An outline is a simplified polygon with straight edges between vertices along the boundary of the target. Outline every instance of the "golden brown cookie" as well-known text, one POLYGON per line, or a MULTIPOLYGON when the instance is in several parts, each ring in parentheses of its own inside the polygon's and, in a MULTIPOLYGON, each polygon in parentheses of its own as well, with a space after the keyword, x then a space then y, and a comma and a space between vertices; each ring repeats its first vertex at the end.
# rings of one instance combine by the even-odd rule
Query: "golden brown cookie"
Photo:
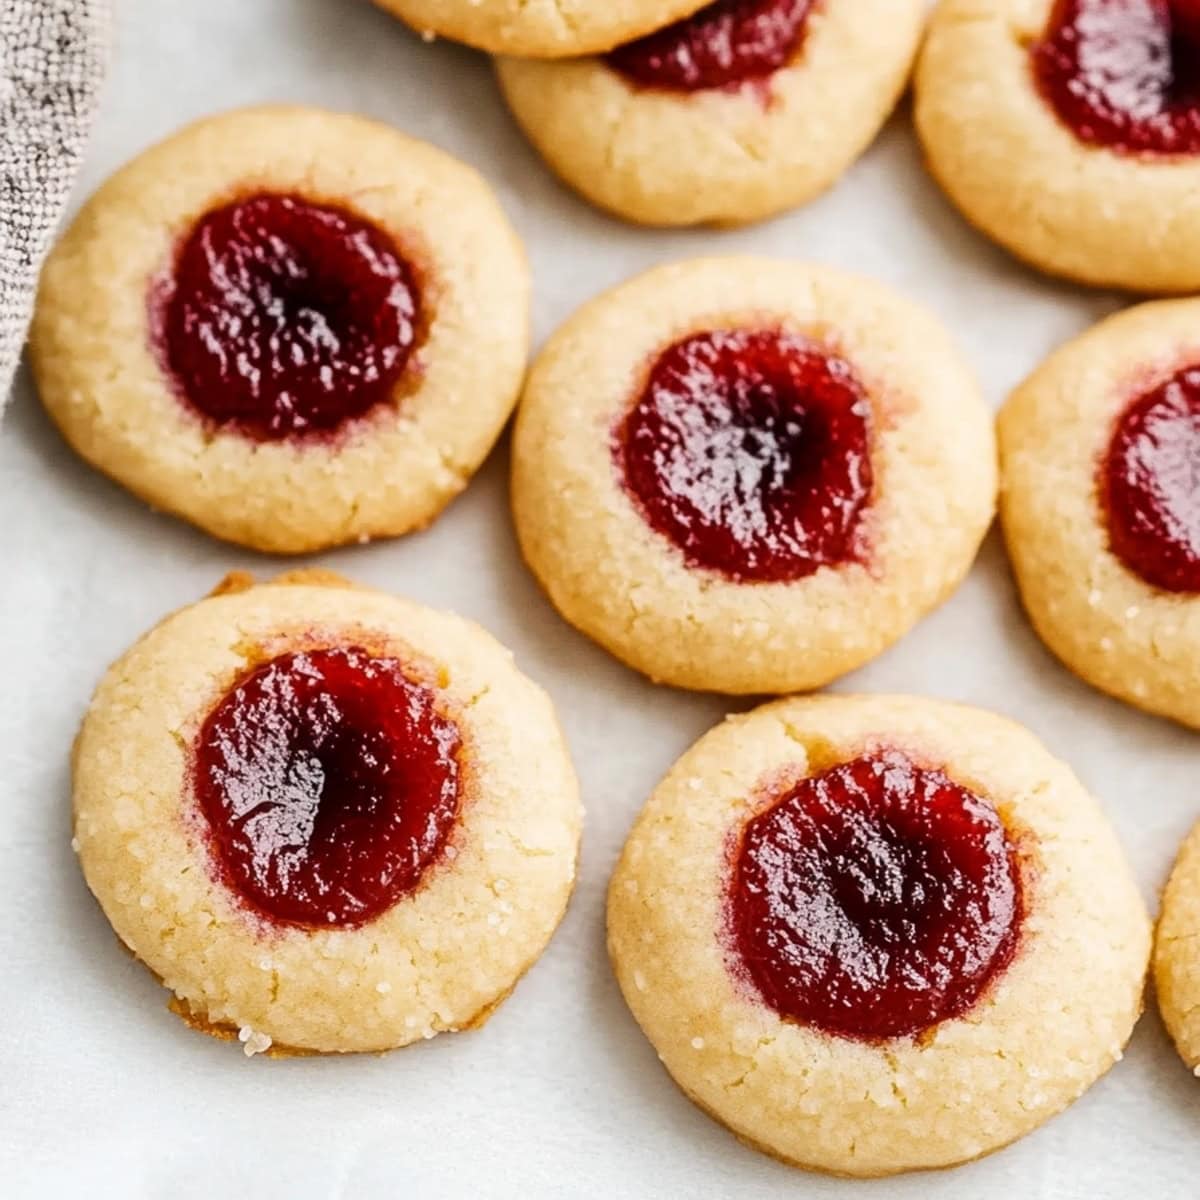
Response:
POLYGON ((932 173, 970 222, 1018 256, 1044 271, 1092 284, 1152 292, 1184 292, 1200 288, 1200 70, 1200 22, 1185 23, 1182 5, 1146 0, 940 0, 917 68, 915 118, 932 173))
POLYGON ((506 57, 496 63, 502 90, 518 122, 554 171, 592 202, 626 219, 652 225, 747 222, 805 203, 833 184, 875 137, 905 86, 927 9, 921 0, 721 0, 679 23, 603 56, 551 62, 506 57))
POLYGON ((1064 663, 1088 682, 1136 706, 1200 727, 1200 492, 1194 463, 1200 462, 1200 300, 1177 300, 1143 304, 1109 318, 1059 349, 1018 388, 1003 407, 998 424, 1002 471, 1001 510, 1005 537, 1026 609, 1040 636, 1064 663))
POLYGON ((44 405, 69 442, 87 461, 154 505, 230 541, 289 554, 407 532, 428 524, 461 489, 488 453, 517 398, 528 346, 529 280, 521 246, 488 187, 474 171, 434 148, 367 119, 310 109, 275 107, 230 112, 188 127, 120 169, 87 203, 45 264, 31 338, 33 368, 44 405))
POLYGON ((691 1099, 749 1144, 795 1165, 843 1175, 871 1176, 953 1165, 999 1149, 1064 1109, 1120 1057, 1140 1011, 1150 942, 1150 923, 1114 832, 1072 772, 1020 727, 979 710, 905 696, 828 696, 780 701, 727 720, 689 749, 656 789, 630 835, 609 887, 608 946, 625 1000, 673 1078, 691 1099))
POLYGON ((665 25, 698 9, 705 0, 564 0, 374 0, 380 7, 393 13, 426 37, 443 36, 494 53, 510 54, 533 58, 570 56, 600 52, 665 25))
POLYGON ((474 624, 339 580, 300 573, 267 586, 234 585, 167 618, 136 643, 108 672, 91 701, 74 752, 74 844, 89 885, 123 943, 173 992, 172 1007, 193 1025, 218 1036, 238 1035, 247 1051, 377 1052, 482 1023, 542 952, 564 911, 575 877, 581 813, 574 774, 551 704, 543 692, 515 669, 510 653, 474 624))
POLYGON ((1154 975, 1160 1011, 1181 1057, 1190 1070, 1200 1077, 1200 825, 1196 825, 1183 844, 1163 895, 1154 951, 1154 975))
POLYGON ((513 508, 524 557, 563 616, 630 665, 659 681, 690 688, 738 693, 782 692, 819 687, 878 655, 953 590, 968 570, 992 516, 996 481, 992 419, 966 366, 944 330, 924 311, 876 283, 825 268, 754 258, 720 258, 678 263, 653 270, 588 303, 548 341, 532 370, 519 410, 513 445, 513 508))

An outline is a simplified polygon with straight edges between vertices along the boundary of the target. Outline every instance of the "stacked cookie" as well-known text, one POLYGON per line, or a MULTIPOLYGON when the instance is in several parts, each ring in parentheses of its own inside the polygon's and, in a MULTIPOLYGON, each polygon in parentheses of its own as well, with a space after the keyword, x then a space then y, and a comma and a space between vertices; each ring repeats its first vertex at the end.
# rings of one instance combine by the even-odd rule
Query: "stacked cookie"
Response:
MULTIPOLYGON (((738 695, 808 692, 879 656, 959 586, 1000 504, 1013 563, 1034 625, 1063 661, 1106 691, 1200 727, 1200 357, 1195 300, 1148 304, 1112 319, 1051 358, 1004 406, 997 439, 977 381, 937 319, 880 284, 823 267, 743 256, 658 267, 594 300, 561 325, 527 372, 529 280, 520 243, 484 181, 437 150, 359 117, 281 107, 226 114, 185 130, 118 172, 85 206, 46 266, 31 350, 42 401, 79 454, 147 500, 223 538, 279 554, 403 534, 431 522, 481 464, 516 404, 511 491, 516 530, 527 563, 564 619, 655 682, 738 695)), ((730 720, 698 741, 657 787, 631 834, 608 891, 609 953, 628 1004, 682 1090, 745 1140, 793 1164, 860 1176, 958 1163, 1009 1143, 1070 1103, 1119 1057, 1141 1009, 1150 923, 1112 829, 1076 777, 1024 731, 990 714, 910 697, 786 698, 730 720)), ((239 577, 147 633, 101 682, 75 748, 75 841, 87 879, 121 938, 172 991, 175 1010, 197 1028, 275 1053, 377 1051, 481 1023, 543 949, 562 915, 574 880, 580 821, 577 786, 549 699, 474 625, 304 570, 259 587, 239 577)), ((923 24, 921 0, 622 0, 618 3, 386 0, 411 25, 498 53, 500 85, 521 124, 561 176, 603 208, 650 225, 746 222, 803 202, 833 182, 873 137, 905 84, 923 24)), ((1173 291, 1200 285, 1188 248, 1133 213, 1194 184, 1188 38, 1165 26, 1178 77, 1148 95, 1099 86, 1080 42, 1111 19, 1125 49, 1162 50, 1162 5, 1125 0, 1063 3, 944 0, 922 57, 916 115, 936 174, 979 225, 1052 271, 1173 291), (1097 230, 1085 211, 1093 175, 1120 185, 1097 230), (977 105, 992 91, 999 110, 981 151, 977 105), (1056 182, 1050 146, 1070 153, 1069 185, 1056 182), (972 63, 995 73, 995 89, 969 85, 972 63)), ((1192 839, 1167 891, 1156 959, 1163 1009, 1189 1066, 1200 1061, 1197 854, 1192 839)), ((1170 217, 1186 234, 1195 205, 1170 217)))
POLYGON ((423 33, 451 37, 493 53, 502 93, 526 135, 562 180, 597 205, 623 218, 649 225, 733 224, 757 220, 806 202, 830 187, 874 139, 905 87, 923 26, 925 0, 862 0, 854 4, 831 4, 808 0, 625 0, 621 3, 525 3, 513 0, 377 0, 423 33))

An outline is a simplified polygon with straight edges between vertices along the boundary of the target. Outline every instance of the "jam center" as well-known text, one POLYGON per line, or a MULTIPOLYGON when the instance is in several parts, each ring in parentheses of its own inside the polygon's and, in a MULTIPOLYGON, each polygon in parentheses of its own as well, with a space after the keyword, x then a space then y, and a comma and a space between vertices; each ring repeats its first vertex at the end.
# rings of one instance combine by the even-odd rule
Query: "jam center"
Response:
POLYGON ((687 92, 732 87, 748 81, 761 80, 790 63, 799 52, 815 0, 717 0, 689 18, 612 51, 607 59, 610 66, 635 83, 647 87, 687 92))
POLYGON ((731 940, 738 962, 767 1004, 783 1017, 842 1037, 870 1040, 912 1036, 968 1011, 1015 952, 1022 910, 1020 877, 1012 848, 996 809, 937 770, 920 767, 895 750, 849 761, 799 783, 744 827, 733 867, 729 913, 731 940))
POLYGON ((409 678, 401 662, 352 648, 284 654, 248 672, 211 712, 199 732, 193 757, 196 796, 210 827, 214 854, 227 884, 251 907, 275 921, 304 926, 357 926, 379 915, 416 887, 445 844, 460 808, 460 736, 456 724, 439 712, 433 690, 409 678))
POLYGON ((1106 512, 1111 549, 1124 564, 1151 586, 1174 592, 1200 592, 1200 365, 1180 370, 1163 383, 1134 399, 1118 419, 1101 470, 1100 486, 1106 512))
POLYGON ((1057 0, 1044 36, 1031 48, 1034 74, 1042 94, 1081 141, 1129 154, 1200 154, 1200 4, 1195 0, 1057 0))
POLYGON ((349 211, 286 195, 260 194, 219 207, 203 216, 180 243, 170 274, 156 285, 151 297, 155 349, 180 398, 206 421, 260 441, 327 434, 391 399, 417 341, 420 301, 414 273, 387 233, 349 211))
POLYGON ((699 332, 668 347, 653 364, 643 390, 615 433, 614 450, 625 485, 651 527, 677 545, 691 565, 718 571, 740 582, 778 582, 806 577, 822 566, 857 561, 861 550, 861 518, 872 493, 871 406, 849 363, 803 338, 776 330, 699 332))

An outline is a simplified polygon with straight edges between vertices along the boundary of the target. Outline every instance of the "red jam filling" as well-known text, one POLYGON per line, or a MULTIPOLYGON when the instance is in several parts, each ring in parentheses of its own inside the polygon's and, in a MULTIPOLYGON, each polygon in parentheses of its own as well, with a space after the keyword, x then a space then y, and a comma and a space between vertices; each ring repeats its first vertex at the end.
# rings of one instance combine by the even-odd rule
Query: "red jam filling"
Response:
POLYGON ((1044 36, 1032 48, 1033 71, 1041 91, 1061 119, 1081 141, 1127 154, 1200 154, 1200 4, 1195 0, 1057 0, 1044 36))
POLYGON ((275 921, 309 927, 355 927, 378 916, 415 888, 445 846, 460 805, 460 734, 454 722, 439 713, 433 690, 409 678, 401 661, 350 648, 284 654, 250 671, 212 710, 199 732, 194 751, 195 791, 210 828, 214 854, 227 884, 253 909, 275 921))
POLYGON ((1107 517, 1110 547, 1125 566, 1153 587, 1174 592, 1200 592, 1200 365, 1179 370, 1171 378, 1133 400, 1117 420, 1101 470, 1100 486, 1107 517))
POLYGON ((391 398, 417 342, 419 294, 414 271, 386 232, 349 211, 287 195, 258 194, 210 211, 197 222, 180 245, 170 274, 156 285, 151 300, 155 349, 180 398, 207 422, 263 442, 331 433, 391 398))
POLYGON ((968 1011, 1014 955, 1022 913, 1021 881, 1012 846, 993 807, 937 770, 919 767, 898 751, 885 751, 844 763, 799 783, 744 827, 732 875, 729 914, 732 943, 741 965, 766 1003, 782 1017, 846 1038, 874 1040, 912 1036, 968 1011))
POLYGON ((644 87, 686 92, 734 87, 745 82, 762 80, 794 60, 802 44, 808 17, 816 0, 717 0, 689 18, 610 52, 607 64, 633 82, 644 87))
POLYGON ((857 561, 862 551, 861 517, 872 496, 871 406, 849 363, 803 338, 777 330, 703 331, 669 346, 653 363, 642 392, 614 434, 614 451, 625 486, 651 527, 674 543, 692 566, 715 570, 738 582, 780 582, 806 577, 822 566, 857 561))

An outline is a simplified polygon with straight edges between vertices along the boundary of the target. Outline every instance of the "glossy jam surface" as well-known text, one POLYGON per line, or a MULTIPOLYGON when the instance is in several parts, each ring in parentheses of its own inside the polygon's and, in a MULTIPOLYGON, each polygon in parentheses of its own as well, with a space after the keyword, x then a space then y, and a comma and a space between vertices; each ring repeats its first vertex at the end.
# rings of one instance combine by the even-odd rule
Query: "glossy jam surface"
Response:
POLYGON ((719 0, 690 17, 637 41, 619 47, 608 55, 609 65, 635 83, 644 87, 686 92, 734 87, 742 83, 764 79, 792 61, 802 45, 809 14, 816 0, 719 0))
POLYGON ((674 543, 692 566, 715 570, 738 582, 777 582, 802 578, 825 566, 857 561, 862 551, 861 519, 872 493, 871 406, 849 363, 805 339, 775 330, 740 330, 697 333, 670 346, 653 363, 642 392, 615 433, 614 449, 625 486, 650 526, 674 543))
POLYGON ((1195 0, 1057 0, 1044 36, 1032 48, 1033 69, 1042 94, 1081 141, 1123 153, 1172 155, 1200 153, 1200 7, 1195 0))
POLYGON ((178 248, 171 272, 157 284, 151 297, 153 340, 161 363, 184 403, 208 422, 260 441, 328 435, 392 397, 417 340, 419 296, 413 269, 384 231, 347 211, 286 195, 258 194, 210 211, 195 224, 178 248))
POLYGON ((373 919, 418 886, 425 871, 439 855, 457 818, 460 801, 460 735, 455 723, 439 713, 432 689, 409 678, 399 660, 373 657, 358 648, 284 654, 250 671, 219 702, 201 727, 194 749, 194 787, 211 832, 211 845, 226 882, 250 907, 274 921, 310 927, 352 927, 373 919))
POLYGON ((1174 592, 1200 592, 1200 365, 1177 371, 1171 378, 1133 400, 1117 420, 1101 470, 1100 486, 1107 518, 1110 547, 1124 565, 1152 586, 1174 592))
POLYGON ((838 765, 797 785, 745 826, 735 859, 729 902, 730 935, 739 962, 765 1002, 782 1017, 848 1038, 874 1040, 912 1036, 968 1011, 1015 953, 1022 913, 1020 875, 1006 832, 993 807, 936 770, 919 767, 899 751, 885 751, 838 765))

